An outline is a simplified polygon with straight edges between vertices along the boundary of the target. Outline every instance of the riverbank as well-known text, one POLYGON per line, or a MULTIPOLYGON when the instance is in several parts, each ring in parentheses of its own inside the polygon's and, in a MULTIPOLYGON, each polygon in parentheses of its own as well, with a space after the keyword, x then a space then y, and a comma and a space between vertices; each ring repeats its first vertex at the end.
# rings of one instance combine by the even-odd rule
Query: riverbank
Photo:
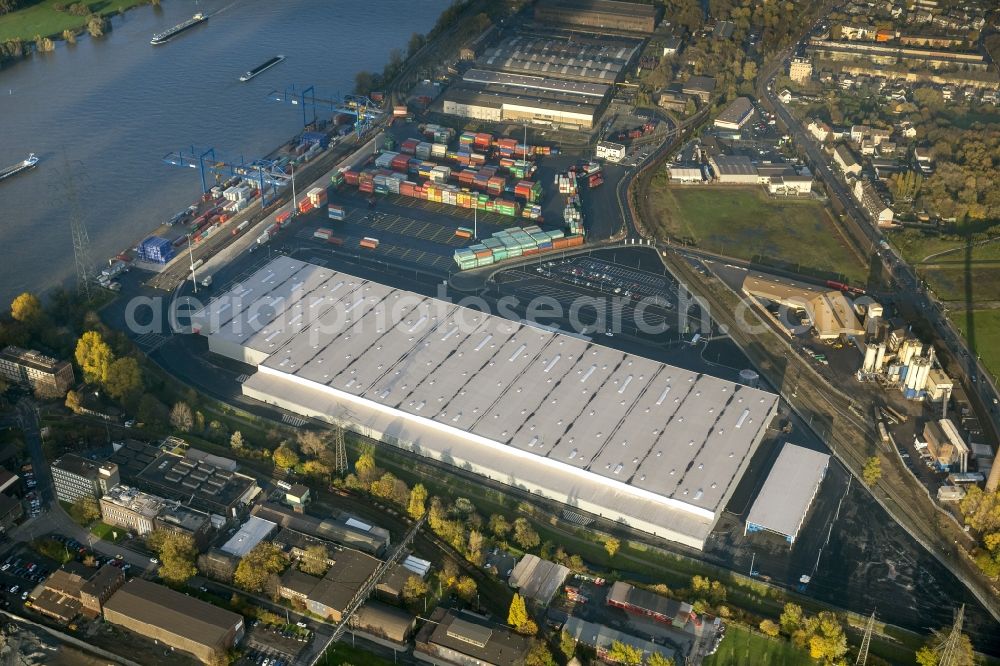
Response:
MULTIPOLYGON (((73 4, 72 0, 41 0, 41 1, 10 13, 0 16, 0 44, 18 39, 25 43, 26 51, 37 35, 55 40, 62 40, 64 31, 69 30, 78 35, 86 32, 89 15, 72 15, 67 8, 73 4), (57 11, 56 6, 67 7, 62 11, 57 11)), ((104 18, 108 18, 139 6, 152 4, 152 0, 118 0, 113 3, 102 0, 94 0, 86 3, 90 14, 96 14, 104 18)))

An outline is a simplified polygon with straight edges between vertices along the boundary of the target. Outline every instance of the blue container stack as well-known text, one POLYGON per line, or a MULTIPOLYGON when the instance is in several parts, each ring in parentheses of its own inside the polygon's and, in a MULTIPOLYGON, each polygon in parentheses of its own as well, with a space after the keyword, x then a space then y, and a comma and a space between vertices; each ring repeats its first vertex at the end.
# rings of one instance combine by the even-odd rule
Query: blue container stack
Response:
POLYGON ((138 255, 140 260, 152 263, 157 263, 164 264, 171 260, 175 255, 174 248, 169 240, 156 236, 151 236, 142 241, 138 248, 138 255))

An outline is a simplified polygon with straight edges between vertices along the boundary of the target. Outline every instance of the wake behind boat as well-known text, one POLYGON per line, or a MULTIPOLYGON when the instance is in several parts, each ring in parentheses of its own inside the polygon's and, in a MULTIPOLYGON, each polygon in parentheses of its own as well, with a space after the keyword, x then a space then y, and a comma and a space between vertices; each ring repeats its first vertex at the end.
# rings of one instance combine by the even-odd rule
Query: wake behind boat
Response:
POLYGON ((192 18, 185 21, 173 27, 166 31, 154 35, 150 43, 154 45, 164 44, 179 34, 187 30, 208 20, 209 17, 200 12, 195 14, 192 18))
POLYGON ((248 81, 272 67, 283 61, 286 57, 283 55, 278 55, 269 59, 257 67, 244 73, 239 79, 242 83, 248 81))
POLYGON ((32 169, 37 165, 39 158, 32 152, 28 157, 28 158, 16 164, 0 170, 0 181, 13 176, 24 171, 32 169))

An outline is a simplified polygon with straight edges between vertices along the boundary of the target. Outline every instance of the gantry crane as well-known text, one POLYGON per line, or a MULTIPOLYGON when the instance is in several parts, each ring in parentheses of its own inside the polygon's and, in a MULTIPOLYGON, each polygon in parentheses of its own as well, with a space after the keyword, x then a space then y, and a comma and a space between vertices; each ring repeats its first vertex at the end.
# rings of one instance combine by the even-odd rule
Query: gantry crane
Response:
POLYGON ((163 161, 171 165, 198 169, 201 177, 203 192, 208 192, 211 185, 205 174, 212 173, 219 178, 239 176, 255 182, 260 190, 262 199, 262 204, 265 208, 268 203, 268 186, 272 186, 276 191, 290 183, 292 177, 283 172, 276 161, 263 159, 259 159, 248 162, 241 157, 238 161, 218 157, 214 148, 196 148, 192 146, 189 151, 181 150, 164 155, 163 161))
POLYGON ((354 128, 358 136, 362 135, 371 125, 374 120, 382 113, 376 104, 366 96, 360 95, 343 95, 337 94, 331 97, 317 97, 314 85, 300 90, 295 85, 288 87, 283 91, 275 90, 268 93, 268 98, 274 101, 288 104, 301 106, 303 115, 303 126, 307 126, 317 118, 317 108, 331 113, 344 113, 355 116, 354 128))

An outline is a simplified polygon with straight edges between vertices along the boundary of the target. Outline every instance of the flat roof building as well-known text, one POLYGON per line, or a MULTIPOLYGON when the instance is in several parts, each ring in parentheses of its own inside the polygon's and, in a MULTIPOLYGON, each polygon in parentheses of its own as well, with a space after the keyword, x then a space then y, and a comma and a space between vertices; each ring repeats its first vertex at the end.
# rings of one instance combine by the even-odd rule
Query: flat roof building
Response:
POLYGON ((265 266, 238 286, 239 294, 257 294, 259 299, 233 311, 236 293, 224 293, 195 315, 195 330, 208 337, 210 349, 245 358, 240 342, 266 359, 242 386, 245 396, 364 432, 407 450, 449 462, 502 483, 512 483, 586 511, 619 520, 643 531, 701 548, 744 471, 774 413, 777 401, 773 394, 618 351, 582 339, 507 320, 283 256, 265 266), (286 339, 281 348, 268 348, 268 339, 286 339), (286 294, 279 302, 268 298, 268 292, 286 294))
POLYGON ((414 656, 420 661, 436 664, 466 666, 470 664, 481 666, 506 666, 523 662, 530 646, 529 639, 483 617, 467 611, 455 611, 438 608, 432 614, 429 622, 424 622, 415 639, 414 656))
POLYGON ((11 382, 47 394, 62 396, 75 384, 75 378, 72 364, 67 361, 54 359, 34 350, 27 350, 11 345, 0 351, 0 374, 11 382))
POLYGON ((250 503, 260 490, 252 477, 203 461, 199 461, 168 452, 164 452, 134 477, 134 485, 168 499, 180 501, 191 507, 208 513, 221 515, 228 520, 235 519, 240 509, 250 503))
POLYGON ((604 98, 610 89, 609 84, 571 81, 543 76, 508 73, 474 68, 467 71, 463 74, 462 80, 468 83, 478 84, 486 86, 491 85, 511 86, 523 89, 550 92, 565 93, 600 99, 604 98))
POLYGON ((242 639, 244 632, 244 621, 242 616, 163 586, 136 577, 123 586, 104 605, 104 617, 107 622, 128 629, 146 637, 159 641, 172 648, 185 651, 206 662, 229 650, 242 639))
POLYGON ((783 536, 790 544, 794 542, 805 520, 812 502, 818 492, 828 467, 830 455, 789 443, 785 443, 753 505, 746 520, 745 532, 769 531, 783 536))
POLYGON ((758 184, 758 169, 747 156, 712 155, 708 160, 718 182, 733 184, 758 184))
POLYGON ((741 129, 754 115, 755 109, 751 100, 746 97, 738 97, 724 109, 714 121, 714 126, 719 128, 736 131, 741 129))
POLYGON ((592 97, 506 86, 496 86, 471 88, 462 84, 452 86, 443 94, 442 111, 447 114, 491 122, 508 121, 560 126, 586 130, 592 128, 600 107, 600 101, 592 97))
POLYGON ((660 18, 660 10, 652 5, 608 0, 541 0, 535 5, 534 18, 538 23, 554 23, 599 30, 606 29, 646 33, 653 33, 660 18))
POLYGON ((704 103, 709 102, 715 89, 716 83, 715 79, 711 77, 701 76, 691 76, 687 81, 682 84, 681 90, 684 94, 694 96, 698 98, 704 103))
POLYGON ((390 544, 390 533, 383 528, 365 523, 348 516, 340 516, 321 519, 274 503, 266 502, 253 507, 252 514, 257 517, 303 534, 378 556, 382 555, 390 544))
POLYGON ((53 462, 50 467, 57 497, 64 502, 73 503, 84 497, 98 498, 120 482, 117 465, 111 462, 97 463, 68 452, 53 462))
POLYGON ((100 500, 102 520, 110 525, 122 527, 141 536, 147 535, 156 529, 155 520, 165 505, 163 498, 154 496, 125 485, 118 485, 107 492, 100 500))
POLYGON ((277 523, 259 517, 252 514, 240 527, 238 531, 220 548, 224 552, 242 558, 261 542, 273 534, 278 528, 277 523))

